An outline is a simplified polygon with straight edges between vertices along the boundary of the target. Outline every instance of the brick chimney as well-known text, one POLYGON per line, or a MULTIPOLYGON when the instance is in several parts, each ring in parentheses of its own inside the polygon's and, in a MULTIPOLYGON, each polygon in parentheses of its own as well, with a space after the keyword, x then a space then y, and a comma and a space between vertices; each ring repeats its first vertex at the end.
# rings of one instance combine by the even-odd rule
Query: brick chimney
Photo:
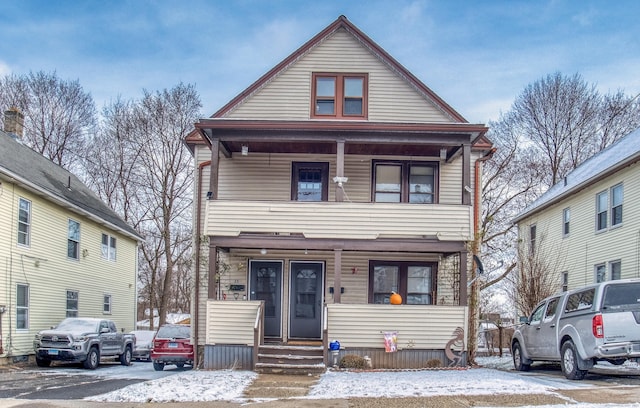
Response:
POLYGON ((10 108, 4 112, 4 131, 10 134, 18 140, 21 140, 23 135, 24 121, 24 115, 16 108, 10 108))

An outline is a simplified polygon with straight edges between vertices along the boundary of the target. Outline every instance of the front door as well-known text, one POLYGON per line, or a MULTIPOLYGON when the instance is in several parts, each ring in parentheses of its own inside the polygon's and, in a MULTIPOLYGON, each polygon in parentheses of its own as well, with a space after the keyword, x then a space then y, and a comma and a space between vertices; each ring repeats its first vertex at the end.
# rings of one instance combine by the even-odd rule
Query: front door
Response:
POLYGON ((300 338, 321 339, 322 306, 323 300, 324 264, 317 262, 291 262, 290 273, 290 331, 289 337, 296 338, 300 338))
POLYGON ((250 300, 264 300, 264 336, 282 338, 281 330, 282 290, 282 272, 283 266, 282 262, 276 261, 250 261, 250 300))

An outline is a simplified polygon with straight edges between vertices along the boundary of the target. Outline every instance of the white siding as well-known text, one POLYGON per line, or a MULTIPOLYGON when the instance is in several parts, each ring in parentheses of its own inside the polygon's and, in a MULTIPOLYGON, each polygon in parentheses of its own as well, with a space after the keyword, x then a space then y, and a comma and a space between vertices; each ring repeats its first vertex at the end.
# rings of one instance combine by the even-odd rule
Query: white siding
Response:
POLYGON ((368 121, 435 123, 453 122, 432 101, 428 100, 347 32, 341 29, 316 46, 253 94, 226 116, 230 118, 249 119, 305 120, 310 118, 311 106, 311 84, 313 72, 348 72, 369 74, 368 121))
POLYGON ((538 241, 543 252, 559 262, 557 273, 559 282, 561 272, 569 271, 569 289, 595 282, 594 268, 596 264, 606 264, 608 269, 610 261, 621 260, 621 278, 640 277, 640 192, 640 166, 636 163, 608 178, 573 195, 567 199, 523 220, 518 224, 520 237, 528 242, 530 225, 536 224, 538 241), (595 211, 596 193, 609 189, 619 183, 623 183, 624 189, 623 224, 599 233, 595 229, 595 211), (571 218, 569 236, 563 237, 562 223, 563 209, 570 208, 571 218))

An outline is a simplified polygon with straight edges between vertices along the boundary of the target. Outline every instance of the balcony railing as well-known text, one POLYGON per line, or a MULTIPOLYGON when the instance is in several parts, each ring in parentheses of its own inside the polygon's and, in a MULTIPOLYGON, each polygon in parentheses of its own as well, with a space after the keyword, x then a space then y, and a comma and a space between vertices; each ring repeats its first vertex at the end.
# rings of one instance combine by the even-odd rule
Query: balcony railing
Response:
POLYGON ((442 241, 464 241, 472 239, 472 207, 464 205, 378 203, 310 202, 243 201, 229 200, 211 200, 206 202, 204 227, 203 233, 207 235, 236 236, 245 233, 290 235, 301 234, 307 238, 363 239, 390 238, 436 238, 442 241))

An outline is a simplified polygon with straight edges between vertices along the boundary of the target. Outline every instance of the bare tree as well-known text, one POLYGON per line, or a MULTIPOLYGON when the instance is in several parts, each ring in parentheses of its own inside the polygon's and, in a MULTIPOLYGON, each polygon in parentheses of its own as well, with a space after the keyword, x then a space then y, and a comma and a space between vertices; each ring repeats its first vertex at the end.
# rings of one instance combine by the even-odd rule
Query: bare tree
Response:
POLYGON ((142 246, 143 258, 148 261, 150 275, 150 300, 154 300, 154 293, 158 284, 159 289, 157 302, 160 324, 164 324, 171 299, 174 294, 172 289, 175 281, 176 266, 182 263, 190 254, 192 238, 191 223, 192 187, 192 159, 183 142, 199 116, 200 100, 193 86, 180 84, 170 90, 154 93, 145 91, 142 99, 136 106, 134 113, 137 132, 148 141, 143 144, 139 159, 145 170, 140 176, 143 184, 142 197, 149 209, 149 213, 141 222, 141 230, 146 232, 146 239, 142 246))
POLYGON ((200 100, 193 87, 180 84, 172 89, 154 93, 145 91, 142 100, 126 102, 119 100, 106 107, 103 112, 104 118, 100 131, 92 140, 91 146, 87 150, 86 168, 90 184, 109 205, 124 216, 145 239, 140 246, 139 283, 139 309, 153 312, 157 307, 161 325, 164 323, 168 312, 182 312, 189 310, 191 285, 189 264, 191 255, 192 232, 191 223, 192 185, 192 159, 183 142, 185 136, 192 128, 199 115, 200 100))
POLYGON ((90 93, 84 92, 78 80, 66 81, 58 78, 55 72, 47 74, 42 71, 22 76, 7 76, 0 83, 0 105, 4 110, 13 107, 20 109, 25 117, 23 141, 30 147, 64 168, 77 171, 79 163, 85 148, 86 139, 94 130, 96 122, 96 114, 95 105, 90 93))
POLYGON ((594 85, 587 85, 577 73, 571 77, 566 77, 557 72, 527 86, 521 95, 517 97, 511 109, 517 119, 518 131, 536 145, 545 156, 550 170, 548 185, 553 185, 568 171, 586 158, 589 141, 593 139, 597 127, 598 109, 600 97, 594 85))

